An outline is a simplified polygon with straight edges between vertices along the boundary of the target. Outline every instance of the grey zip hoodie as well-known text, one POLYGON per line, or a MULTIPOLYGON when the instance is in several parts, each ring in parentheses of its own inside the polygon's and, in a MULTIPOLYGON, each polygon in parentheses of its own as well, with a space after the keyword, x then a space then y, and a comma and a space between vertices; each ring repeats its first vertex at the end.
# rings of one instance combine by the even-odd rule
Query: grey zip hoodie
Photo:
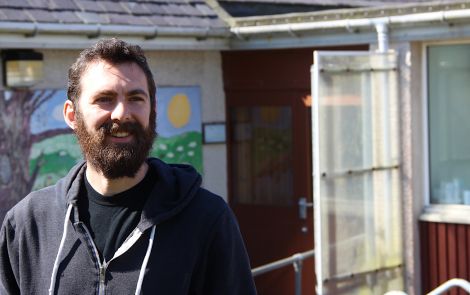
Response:
POLYGON ((167 295, 190 294, 248 295, 256 293, 247 256, 239 230, 232 212, 221 198, 200 187, 201 178, 192 167, 181 165, 168 165, 157 159, 149 159, 148 163, 157 170, 157 178, 151 195, 145 204, 139 224, 110 261, 101 263, 89 231, 80 219, 75 205, 86 167, 85 163, 77 164, 65 178, 61 179, 56 185, 31 193, 7 213, 0 232, 0 294, 152 294, 167 295))

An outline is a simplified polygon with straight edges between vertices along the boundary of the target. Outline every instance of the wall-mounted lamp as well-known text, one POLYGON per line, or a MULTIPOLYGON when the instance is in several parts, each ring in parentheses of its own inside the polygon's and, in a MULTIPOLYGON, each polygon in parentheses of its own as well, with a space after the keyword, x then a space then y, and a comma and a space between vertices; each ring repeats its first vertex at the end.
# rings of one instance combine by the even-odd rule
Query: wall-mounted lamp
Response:
POLYGON ((32 50, 4 50, 2 53, 3 70, 4 86, 13 88, 22 87, 29 87, 34 85, 43 80, 43 54, 32 50))

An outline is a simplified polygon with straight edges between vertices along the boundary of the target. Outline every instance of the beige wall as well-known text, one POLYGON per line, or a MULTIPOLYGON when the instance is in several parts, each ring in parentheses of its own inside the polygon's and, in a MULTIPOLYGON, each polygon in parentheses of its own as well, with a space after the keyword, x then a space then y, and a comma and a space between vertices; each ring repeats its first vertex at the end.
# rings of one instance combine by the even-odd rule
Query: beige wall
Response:
POLYGON ((423 179, 424 167, 423 163, 424 159, 423 132, 425 132, 423 122, 422 75, 421 44, 405 42, 391 45, 399 53, 400 93, 400 119, 401 165, 403 225, 403 243, 405 266, 405 285, 408 295, 421 294, 421 270, 418 220, 424 205, 424 186, 423 179))
POLYGON ((411 229, 415 242, 413 249, 413 257, 415 257, 414 274, 416 280, 414 284, 416 294, 421 294, 421 288, 420 249, 420 243, 418 231, 418 220, 423 211, 426 201, 426 186, 427 164, 428 160, 427 155, 423 152, 427 149, 425 146, 424 137, 428 131, 424 120, 427 110, 424 104, 424 91, 423 77, 426 73, 423 73, 422 46, 422 42, 416 42, 411 44, 410 49, 410 71, 411 81, 409 89, 410 93, 410 109, 411 113, 410 128, 412 132, 410 135, 411 147, 410 151, 411 155, 410 167, 412 171, 409 198, 412 198, 407 206, 413 206, 409 209, 410 219, 410 224, 408 225, 411 229))
MULTIPOLYGON (((221 61, 220 51, 150 51, 146 54, 158 86, 200 86, 201 90, 202 122, 225 121, 225 97, 223 89, 221 61)), ((203 186, 226 199, 227 193, 226 144, 221 144, 203 145, 203 155, 204 177, 203 186)), ((67 83, 67 71, 80 51, 64 50, 43 50, 45 69, 45 80, 36 87, 41 88, 65 88, 67 83)))

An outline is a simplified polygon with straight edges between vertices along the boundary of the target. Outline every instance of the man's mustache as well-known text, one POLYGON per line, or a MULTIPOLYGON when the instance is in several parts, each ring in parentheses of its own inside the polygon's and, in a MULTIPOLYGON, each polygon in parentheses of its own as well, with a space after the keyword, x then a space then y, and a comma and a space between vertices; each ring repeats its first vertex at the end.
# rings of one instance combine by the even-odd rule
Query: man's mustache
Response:
POLYGON ((118 132, 125 132, 133 134, 133 133, 142 132, 143 128, 140 123, 136 122, 121 122, 114 120, 110 120, 103 123, 100 127, 100 131, 104 133, 105 135, 109 135, 118 132))

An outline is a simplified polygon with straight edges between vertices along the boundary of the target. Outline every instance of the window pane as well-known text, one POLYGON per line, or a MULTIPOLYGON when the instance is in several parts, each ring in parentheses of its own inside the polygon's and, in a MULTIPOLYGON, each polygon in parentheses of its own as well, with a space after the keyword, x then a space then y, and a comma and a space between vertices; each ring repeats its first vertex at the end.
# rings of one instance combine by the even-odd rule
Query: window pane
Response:
POLYGON ((232 197, 235 203, 250 204, 279 205, 291 205, 293 196, 292 145, 292 116, 290 107, 263 106, 255 107, 240 107, 232 108, 230 115, 232 129, 231 160, 231 170, 232 197))
POLYGON ((430 181, 431 203, 438 204, 465 204, 470 205, 470 118, 469 114, 470 104, 470 45, 437 45, 428 47, 429 120, 430 181))

